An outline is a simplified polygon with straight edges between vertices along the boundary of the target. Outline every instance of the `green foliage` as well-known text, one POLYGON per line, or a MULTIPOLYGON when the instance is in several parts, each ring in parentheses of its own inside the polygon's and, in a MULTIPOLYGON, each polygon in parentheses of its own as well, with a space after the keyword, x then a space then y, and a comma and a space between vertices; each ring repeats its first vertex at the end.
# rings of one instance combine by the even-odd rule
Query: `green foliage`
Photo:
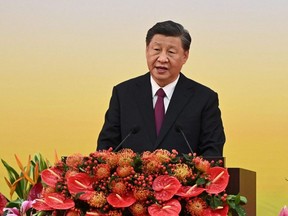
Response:
POLYGON ((243 196, 240 196, 239 194, 237 195, 228 195, 227 198, 227 202, 230 207, 230 208, 235 210, 239 216, 246 216, 246 214, 245 210, 242 205, 246 204, 247 202, 247 198, 243 196))
POLYGON ((223 205, 223 201, 222 203, 221 198, 220 196, 212 196, 208 199, 209 201, 209 206, 210 204, 211 208, 216 209, 218 207, 223 205))
POLYGON ((8 174, 8 178, 4 177, 7 184, 10 189, 10 198, 11 200, 14 193, 14 191, 17 195, 17 199, 15 201, 17 204, 18 200, 26 200, 28 196, 30 189, 31 191, 32 186, 39 182, 40 182, 40 177, 39 173, 43 170, 48 168, 49 166, 49 162, 45 160, 41 154, 35 154, 33 158, 29 156, 27 165, 23 166, 18 157, 15 155, 16 160, 20 171, 16 171, 16 169, 11 166, 5 161, 1 159, 2 163, 6 169, 8 174))

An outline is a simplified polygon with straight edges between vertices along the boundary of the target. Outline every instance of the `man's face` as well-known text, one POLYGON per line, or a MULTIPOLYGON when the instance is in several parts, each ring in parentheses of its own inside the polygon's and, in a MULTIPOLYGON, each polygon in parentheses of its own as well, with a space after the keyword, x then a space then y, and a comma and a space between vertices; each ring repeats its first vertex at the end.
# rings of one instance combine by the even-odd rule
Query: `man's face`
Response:
POLYGON ((189 55, 189 51, 184 51, 180 37, 165 36, 163 35, 157 34, 153 36, 153 37, 150 43, 146 48, 146 58, 148 67, 151 75, 158 85, 162 87, 174 81, 178 76, 180 72, 182 67, 187 61, 189 55))

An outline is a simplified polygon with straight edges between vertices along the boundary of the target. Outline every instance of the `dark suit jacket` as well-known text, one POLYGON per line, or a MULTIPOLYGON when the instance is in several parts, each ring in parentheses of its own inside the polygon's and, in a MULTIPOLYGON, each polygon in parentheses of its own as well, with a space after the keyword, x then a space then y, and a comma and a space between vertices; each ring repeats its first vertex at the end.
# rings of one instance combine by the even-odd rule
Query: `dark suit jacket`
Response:
POLYGON ((210 89, 186 77, 181 73, 177 84, 165 115, 165 118, 159 135, 157 138, 154 120, 154 114, 152 98, 152 92, 149 73, 141 76, 124 82, 114 87, 108 111, 106 112, 104 125, 99 135, 97 150, 106 149, 110 147, 115 148, 136 126, 138 129, 135 134, 131 134, 123 143, 122 148, 130 148, 136 152, 151 151, 160 148, 170 150, 174 149, 181 153, 188 153, 190 152, 183 136, 176 129, 176 125, 180 125, 192 149, 197 155, 210 156, 222 156, 225 138, 220 111, 218 107, 218 95, 210 89))

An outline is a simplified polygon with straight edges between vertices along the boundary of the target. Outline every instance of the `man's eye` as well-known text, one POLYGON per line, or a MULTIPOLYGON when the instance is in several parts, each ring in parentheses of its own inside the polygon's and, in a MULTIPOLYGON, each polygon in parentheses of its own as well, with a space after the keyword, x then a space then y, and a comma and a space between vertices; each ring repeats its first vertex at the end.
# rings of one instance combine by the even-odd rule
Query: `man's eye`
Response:
POLYGON ((160 49, 158 48, 154 48, 155 51, 160 51, 160 49))
POLYGON ((169 53, 171 54, 175 54, 175 51, 170 50, 169 53))

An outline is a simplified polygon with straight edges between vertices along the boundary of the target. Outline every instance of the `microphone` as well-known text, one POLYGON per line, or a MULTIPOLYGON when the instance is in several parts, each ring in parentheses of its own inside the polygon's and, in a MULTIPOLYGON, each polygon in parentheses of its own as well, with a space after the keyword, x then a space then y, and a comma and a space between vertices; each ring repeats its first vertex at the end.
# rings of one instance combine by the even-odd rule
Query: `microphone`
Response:
POLYGON ((175 127, 177 132, 181 133, 181 134, 185 141, 185 143, 189 149, 193 156, 194 153, 189 143, 185 134, 182 129, 182 126, 180 124, 176 124, 175 127))
POLYGON ((133 126, 132 128, 126 136, 119 144, 113 151, 114 152, 116 152, 123 144, 132 134, 134 134, 139 133, 137 132, 141 129, 140 128, 139 126, 133 126))

